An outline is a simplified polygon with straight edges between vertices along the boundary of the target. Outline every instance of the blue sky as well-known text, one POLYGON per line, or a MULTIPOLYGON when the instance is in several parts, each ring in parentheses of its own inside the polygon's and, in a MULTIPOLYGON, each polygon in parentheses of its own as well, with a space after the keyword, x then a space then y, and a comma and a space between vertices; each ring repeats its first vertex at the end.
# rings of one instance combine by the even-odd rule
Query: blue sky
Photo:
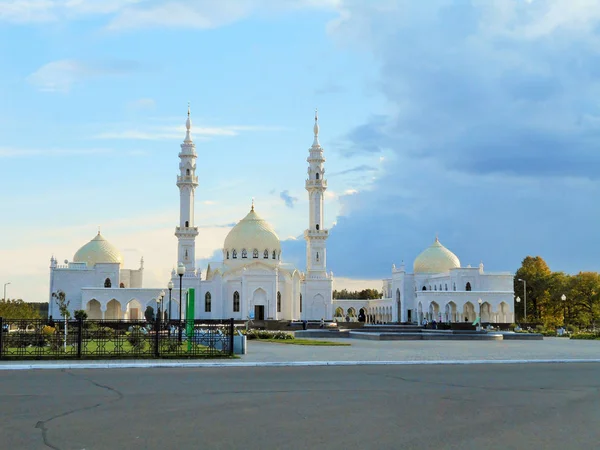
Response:
POLYGON ((408 263, 439 234, 441 241, 459 256, 463 265, 484 263, 487 270, 516 271, 525 255, 542 255, 555 271, 598 270, 598 170, 600 3, 596 0, 431 0, 426 2, 402 0, 245 0, 222 2, 187 0, 0 0, 0 174, 3 180, 0 275, 12 283, 8 295, 35 301, 47 300, 49 258, 68 259, 102 227, 103 234, 122 250, 129 268, 146 258, 146 286, 164 284, 177 255, 173 229, 178 220, 177 159, 187 105, 191 101, 200 180, 195 215, 201 230, 197 245, 201 266, 213 258, 232 224, 244 216, 255 196, 258 212, 271 222, 284 242, 284 258, 303 267, 304 240, 294 240, 306 227, 305 159, 312 140, 312 115, 318 105, 329 184, 325 215, 330 232, 328 266, 340 281, 336 287, 379 286, 377 279, 388 276, 392 263, 408 263))

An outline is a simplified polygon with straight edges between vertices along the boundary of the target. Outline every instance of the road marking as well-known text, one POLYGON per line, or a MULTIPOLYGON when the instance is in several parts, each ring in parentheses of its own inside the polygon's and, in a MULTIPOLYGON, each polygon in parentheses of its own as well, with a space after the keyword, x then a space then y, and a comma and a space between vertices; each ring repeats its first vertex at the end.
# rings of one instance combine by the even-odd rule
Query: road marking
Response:
POLYGON ((79 369, 106 369, 129 368, 193 368, 236 367, 299 367, 322 366, 354 366, 377 365, 466 365, 489 364, 559 364, 582 363, 600 363, 600 359, 540 359, 538 360, 438 360, 426 361, 422 360, 414 361, 298 361, 276 362, 231 362, 215 361, 209 362, 205 361, 181 362, 158 361, 130 362, 125 361, 111 362, 95 362, 75 363, 67 362, 45 363, 8 363, 0 364, 0 370, 33 370, 44 369, 48 370, 79 369))

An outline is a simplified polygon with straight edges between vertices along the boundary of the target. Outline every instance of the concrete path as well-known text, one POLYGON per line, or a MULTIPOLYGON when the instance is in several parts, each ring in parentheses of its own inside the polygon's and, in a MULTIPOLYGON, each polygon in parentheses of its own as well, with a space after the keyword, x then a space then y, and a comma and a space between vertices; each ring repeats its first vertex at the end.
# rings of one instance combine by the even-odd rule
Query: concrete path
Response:
POLYGON ((418 364, 485 362, 501 363, 515 361, 521 362, 550 361, 558 362, 573 361, 600 361, 600 341, 571 340, 562 338, 546 338, 542 341, 370 341, 352 339, 337 339, 352 346, 307 346, 249 341, 248 354, 238 359, 196 360, 164 360, 44 361, 0 361, 0 370, 7 370, 37 368, 55 368, 62 369, 75 367, 88 368, 137 367, 197 367, 231 365, 302 365, 387 363, 418 364))
POLYGON ((13 450, 70 449, 85 450, 144 449, 423 449, 517 449, 572 450, 597 448, 600 440, 600 363, 560 365, 522 365, 306 367, 287 368, 140 369, 4 372, 0 385, 1 447, 13 450))

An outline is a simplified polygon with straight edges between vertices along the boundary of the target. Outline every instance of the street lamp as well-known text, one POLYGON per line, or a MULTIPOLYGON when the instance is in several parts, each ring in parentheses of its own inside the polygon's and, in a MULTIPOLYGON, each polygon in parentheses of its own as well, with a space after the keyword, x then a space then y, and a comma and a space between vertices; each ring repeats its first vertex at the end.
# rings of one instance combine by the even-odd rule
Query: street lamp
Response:
POLYGON ((157 300, 157 314, 156 318, 159 322, 160 324, 161 315, 160 306, 162 299, 162 297, 158 297, 157 300))
MULTIPOLYGON (((517 296, 516 299, 517 304, 520 303, 521 300, 519 296, 517 296)), ((515 309, 515 321, 516 319, 516 307, 515 309)))
POLYGON ((525 324, 527 322, 526 301, 526 280, 522 279, 519 279, 517 280, 524 283, 524 320, 525 324))
POLYGON ((172 294, 173 284, 172 280, 168 282, 169 298, 169 303, 168 316, 168 320, 171 320, 171 304, 172 294))
POLYGON ((565 294, 562 294, 561 299, 563 303, 563 324, 566 325, 566 302, 565 304, 566 298, 567 298, 565 294))
POLYGON ((186 269, 185 268, 184 264, 180 262, 177 269, 177 272, 180 278, 179 301, 179 340, 181 343, 182 339, 182 330, 181 326, 182 314, 182 306, 183 302, 182 297, 182 279, 186 269))
POLYGON ((6 289, 7 285, 11 284, 11 282, 8 282, 4 284, 4 289, 3 287, 4 291, 3 300, 6 301, 6 289))
POLYGON ((481 316, 481 312, 482 304, 483 302, 481 298, 478 299, 479 309, 479 325, 480 331, 482 328, 481 316))

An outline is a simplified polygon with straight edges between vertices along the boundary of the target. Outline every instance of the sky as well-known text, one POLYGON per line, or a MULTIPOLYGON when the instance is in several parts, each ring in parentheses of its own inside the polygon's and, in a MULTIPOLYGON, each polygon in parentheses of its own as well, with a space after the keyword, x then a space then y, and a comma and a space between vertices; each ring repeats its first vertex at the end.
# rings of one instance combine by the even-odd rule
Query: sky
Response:
POLYGON ((196 210, 198 267, 219 259, 219 250, 231 226, 247 214, 254 196, 257 212, 272 224, 282 240, 283 259, 304 268, 305 243, 301 236, 308 223, 308 201, 304 185, 315 107, 319 109, 320 141, 325 150, 327 184, 325 225, 331 229, 328 244, 328 269, 334 272, 336 289, 379 288, 395 263, 411 268, 413 259, 439 235, 440 241, 458 256, 463 266, 484 263, 486 271, 516 271, 526 255, 541 255, 554 271, 599 271, 600 165, 600 0, 227 0, 0 0, 0 213, 0 285, 9 282, 7 297, 47 302, 50 256, 67 261, 101 229, 103 235, 123 252, 126 268, 136 268, 144 256, 146 287, 165 285, 176 260, 174 229, 178 222, 177 158, 189 101, 198 156, 196 210))

